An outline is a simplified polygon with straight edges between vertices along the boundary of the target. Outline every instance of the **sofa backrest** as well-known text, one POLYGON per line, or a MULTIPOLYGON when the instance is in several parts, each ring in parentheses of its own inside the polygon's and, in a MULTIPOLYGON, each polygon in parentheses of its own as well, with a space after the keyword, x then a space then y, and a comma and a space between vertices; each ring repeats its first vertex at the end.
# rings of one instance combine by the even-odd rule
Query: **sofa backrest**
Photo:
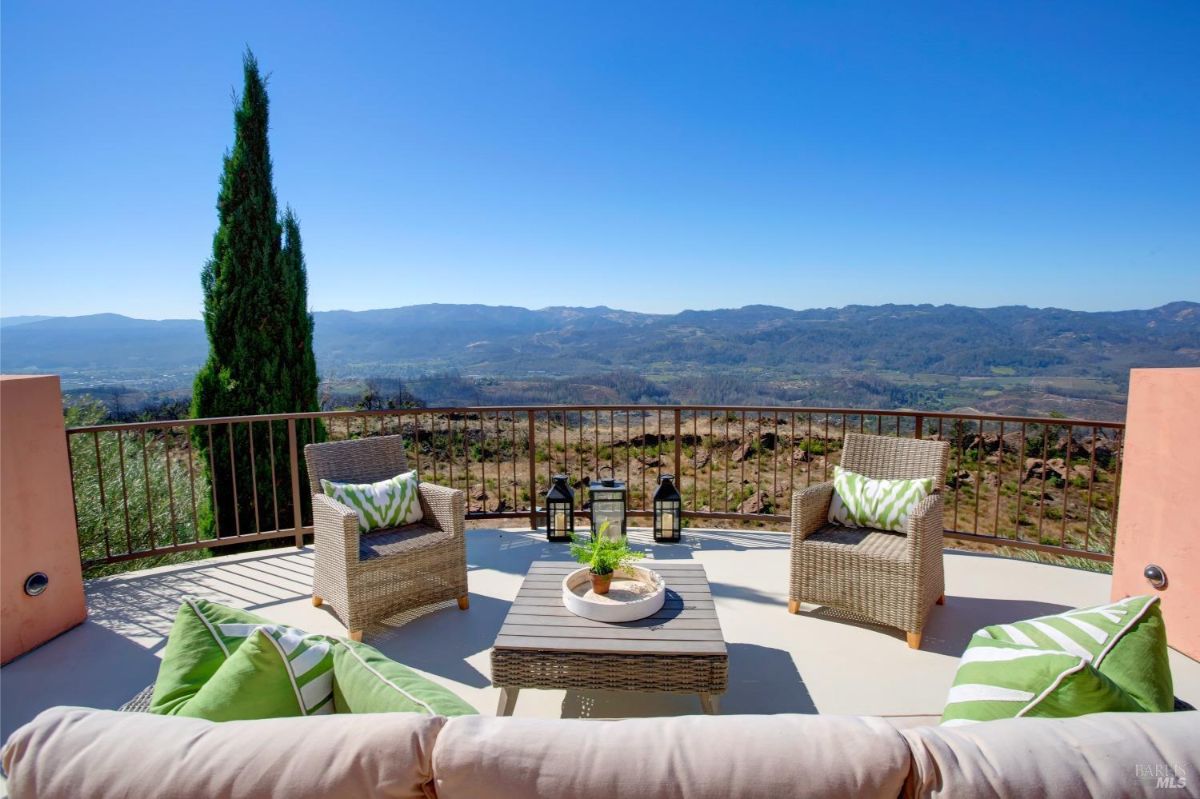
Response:
POLYGON ((899 730, 883 718, 799 715, 649 718, 618 721, 525 719, 470 716, 448 719, 412 714, 337 715, 216 723, 181 717, 60 707, 45 711, 11 736, 2 753, 12 799, 66 799, 143 796, 321 799, 346 796, 388 799, 534 799, 556 797, 611 799, 632 796, 697 799, 807 797, 1200 796, 1200 713, 1113 713, 1066 719, 1013 719, 960 727, 913 727, 899 730))
POLYGON ((914 727, 902 731, 912 755, 912 773, 904 791, 907 797, 1003 797, 1026 796, 1078 797, 1200 797, 1200 712, 1166 713, 1103 713, 1063 719, 1015 718, 961 726, 914 727))
POLYGON ((386 797, 390 799, 429 799, 432 795, 431 751, 445 718, 415 714, 330 715, 216 723, 192 718, 57 706, 45 711, 11 735, 2 753, 11 799, 102 799, 106 797, 163 797, 328 799, 332 797, 386 797))
POLYGON ((587 720, 549 720, 471 716, 449 719, 434 747, 434 769, 438 799, 532 799, 536 797, 570 797, 574 799, 611 799, 643 796, 658 799, 779 799, 783 797, 898 797, 910 769, 910 756, 900 732, 878 718, 787 714, 764 716, 697 716, 609 721, 587 720))

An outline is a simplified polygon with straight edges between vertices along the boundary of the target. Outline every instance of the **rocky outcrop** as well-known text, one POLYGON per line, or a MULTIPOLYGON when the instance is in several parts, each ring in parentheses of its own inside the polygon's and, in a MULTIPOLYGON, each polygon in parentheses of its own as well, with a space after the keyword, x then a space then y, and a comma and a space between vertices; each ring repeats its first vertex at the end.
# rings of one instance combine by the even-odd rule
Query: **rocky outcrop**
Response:
POLYGON ((778 436, 773 432, 764 432, 744 442, 734 450, 732 457, 733 461, 739 463, 752 459, 757 453, 773 451, 780 442, 778 436))
POLYGON ((946 482, 947 487, 953 489, 969 485, 973 485, 975 481, 974 475, 969 470, 960 470, 948 478, 946 482))
POLYGON ((1033 480, 1053 480, 1064 481, 1067 476, 1067 468, 1065 462, 1062 458, 1055 458, 1044 460, 1036 458, 1026 458, 1024 462, 1024 473, 1022 481, 1027 482, 1033 480))
POLYGON ((773 505, 772 500, 768 493, 764 491, 759 491, 742 501, 738 506, 737 511, 744 514, 769 514, 773 512, 773 505))

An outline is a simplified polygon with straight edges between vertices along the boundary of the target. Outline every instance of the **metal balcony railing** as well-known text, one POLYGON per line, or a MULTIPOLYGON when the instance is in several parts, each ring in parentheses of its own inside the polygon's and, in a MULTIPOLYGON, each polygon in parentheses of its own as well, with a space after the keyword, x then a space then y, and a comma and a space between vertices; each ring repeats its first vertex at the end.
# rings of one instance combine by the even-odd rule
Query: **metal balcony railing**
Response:
POLYGON ((793 491, 830 478, 846 431, 949 440, 946 509, 946 536, 1111 561, 1118 505, 1124 425, 1118 422, 895 410, 784 407, 573 405, 346 411, 208 418, 82 427, 67 429, 82 560, 88 566, 288 536, 299 546, 312 527, 302 447, 309 442, 388 434, 403 435, 411 464, 425 480, 465 490, 469 519, 518 519, 537 527, 539 502, 554 474, 565 473, 581 485, 605 466, 628 485, 630 516, 646 518, 658 473, 673 473, 684 499, 685 515, 693 525, 719 520, 757 523, 785 530, 793 491))

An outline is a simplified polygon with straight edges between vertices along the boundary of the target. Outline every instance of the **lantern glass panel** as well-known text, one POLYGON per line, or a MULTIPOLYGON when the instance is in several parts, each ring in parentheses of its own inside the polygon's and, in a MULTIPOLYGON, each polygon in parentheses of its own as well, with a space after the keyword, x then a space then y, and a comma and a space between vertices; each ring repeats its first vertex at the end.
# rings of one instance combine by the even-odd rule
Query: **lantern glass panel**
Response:
POLYGON ((608 538, 618 539, 626 535, 626 500, 624 486, 618 483, 611 486, 600 484, 593 484, 589 488, 591 503, 592 533, 594 537, 598 535, 601 527, 607 521, 609 525, 605 533, 608 538))

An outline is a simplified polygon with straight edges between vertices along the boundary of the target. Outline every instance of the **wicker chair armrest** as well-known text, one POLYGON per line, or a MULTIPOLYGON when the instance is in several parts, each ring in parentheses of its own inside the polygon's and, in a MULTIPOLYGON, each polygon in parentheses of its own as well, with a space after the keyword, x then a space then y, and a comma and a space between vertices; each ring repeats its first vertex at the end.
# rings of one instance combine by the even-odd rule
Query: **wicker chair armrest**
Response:
POLYGON ((794 492, 791 510, 791 530, 794 542, 803 540, 821 528, 826 522, 833 493, 833 482, 825 482, 794 492))
POLYGON ((906 524, 906 533, 908 540, 909 550, 917 557, 940 557, 943 547, 944 522, 943 517, 943 499, 940 493, 933 493, 921 500, 909 515, 906 524))
POLYGON ((359 524, 358 517, 354 510, 324 494, 313 494, 312 502, 313 512, 315 545, 319 548, 341 553, 349 563, 358 560, 359 524))
POLYGON ((465 531, 465 513, 466 504, 464 491, 422 481, 419 486, 419 497, 424 517, 440 530, 462 536, 465 531))

